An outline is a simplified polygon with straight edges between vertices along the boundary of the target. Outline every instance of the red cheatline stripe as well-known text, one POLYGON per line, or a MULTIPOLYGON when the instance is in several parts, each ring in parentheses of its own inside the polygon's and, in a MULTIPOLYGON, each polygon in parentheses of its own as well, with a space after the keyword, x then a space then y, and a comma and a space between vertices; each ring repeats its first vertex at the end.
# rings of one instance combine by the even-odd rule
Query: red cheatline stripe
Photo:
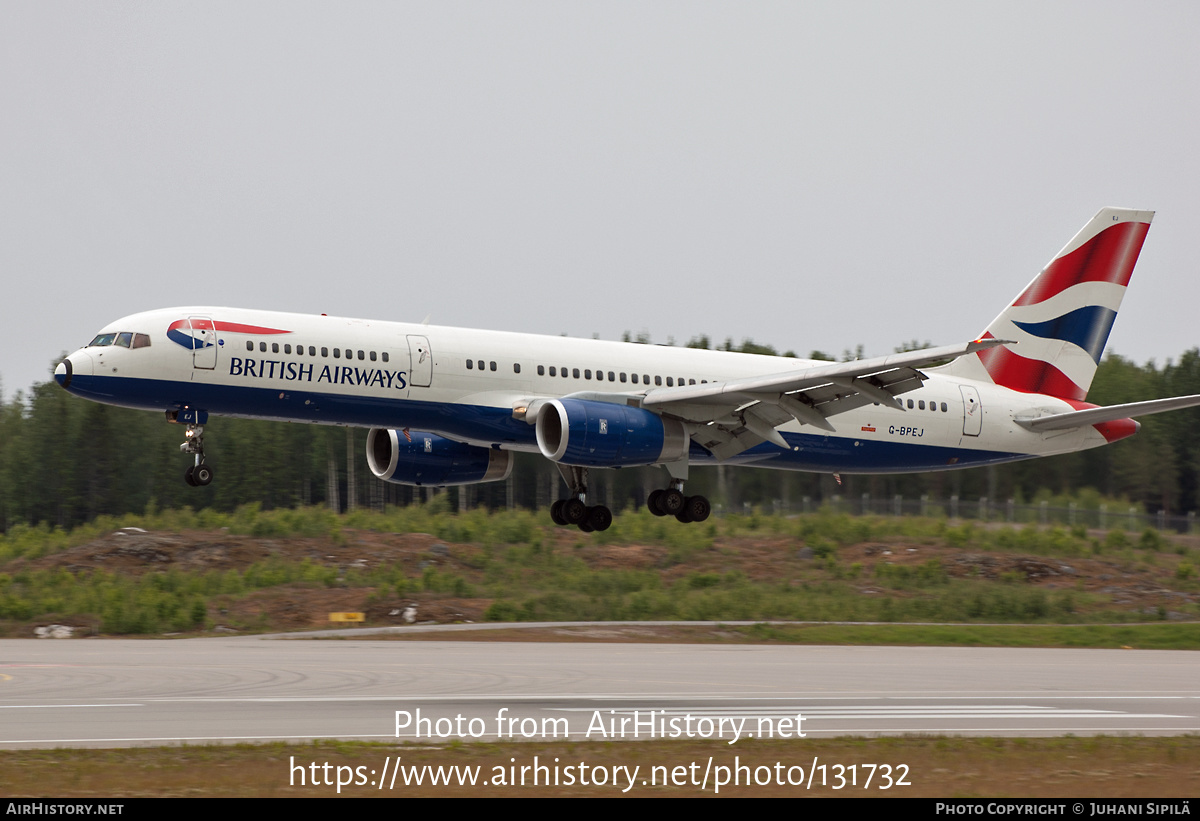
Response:
POLYGON ((215 321, 216 330, 238 333, 255 334, 282 334, 291 333, 291 331, 244 324, 220 321, 215 321))
POLYGON ((170 331, 188 326, 193 330, 213 330, 249 334, 282 334, 291 333, 291 331, 238 323, 200 319, 192 319, 188 320, 178 320, 169 326, 170 331))
POLYGON ((1038 304, 1081 282, 1110 282, 1127 286, 1149 227, 1147 223, 1127 222, 1113 225, 1065 256, 1054 260, 1013 304, 1019 306, 1038 304))

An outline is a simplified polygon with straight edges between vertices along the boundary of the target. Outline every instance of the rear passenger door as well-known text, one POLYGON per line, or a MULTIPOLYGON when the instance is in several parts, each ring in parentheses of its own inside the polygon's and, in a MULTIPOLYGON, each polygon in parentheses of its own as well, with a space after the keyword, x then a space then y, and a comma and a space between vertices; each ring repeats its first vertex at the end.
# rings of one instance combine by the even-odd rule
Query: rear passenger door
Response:
POLYGON ((972 386, 960 385, 960 391, 962 395, 964 405, 963 430, 964 435, 971 436, 979 436, 981 432, 983 412, 977 389, 972 386))

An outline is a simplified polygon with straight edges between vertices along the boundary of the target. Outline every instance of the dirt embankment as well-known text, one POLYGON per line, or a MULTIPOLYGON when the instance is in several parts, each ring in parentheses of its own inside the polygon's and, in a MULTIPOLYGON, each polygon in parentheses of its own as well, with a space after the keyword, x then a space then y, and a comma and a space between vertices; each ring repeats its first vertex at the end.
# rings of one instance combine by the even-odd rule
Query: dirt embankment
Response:
MULTIPOLYGON (((473 587, 483 584, 484 551, 475 545, 448 543, 431 535, 348 531, 341 545, 327 538, 264 538, 216 532, 149 533, 131 527, 83 545, 6 568, 60 568, 76 573, 102 570, 131 575, 175 569, 184 572, 243 571, 257 563, 304 561, 338 571, 338 585, 297 582, 215 597, 209 604, 209 621, 276 630, 326 627, 331 612, 363 612, 369 624, 481 622, 493 600, 423 590, 401 594, 374 586, 350 586, 354 571, 398 565, 408 578, 419 578, 428 568, 462 577, 473 587)), ((1103 595, 1120 608, 1148 615, 1176 613, 1180 607, 1200 600, 1200 595, 1181 589, 1174 576, 1181 557, 1161 552, 1149 561, 1132 561, 1106 556, 1063 559, 935 545, 869 542, 839 548, 836 553, 838 567, 859 566, 849 579, 863 596, 885 594, 874 568, 880 563, 917 568, 933 561, 949 576, 1028 584, 1048 590, 1066 589, 1103 595)), ((670 565, 667 547, 648 545, 579 544, 577 533, 563 530, 545 549, 577 556, 593 568, 659 570, 665 586, 691 574, 736 571, 757 582, 801 584, 820 562, 804 545, 790 539, 742 537, 719 539, 712 549, 694 552, 685 563, 670 565)), ((888 595, 907 595, 890 589, 888 595)))

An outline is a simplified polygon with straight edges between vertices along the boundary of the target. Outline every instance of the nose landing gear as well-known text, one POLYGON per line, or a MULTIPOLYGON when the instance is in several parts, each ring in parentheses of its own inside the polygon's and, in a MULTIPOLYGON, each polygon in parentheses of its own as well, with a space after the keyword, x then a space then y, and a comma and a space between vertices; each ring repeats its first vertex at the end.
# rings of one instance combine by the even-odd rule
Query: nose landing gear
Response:
POLYGON ((187 468, 184 478, 188 485, 196 487, 209 485, 213 478, 212 468, 205 463, 203 435, 208 416, 206 411, 185 406, 177 410, 169 410, 164 414, 168 423, 185 425, 185 441, 179 446, 182 452, 194 455, 194 464, 187 468))
POLYGON ((211 483, 213 476, 212 468, 204 462, 203 433, 204 429, 203 425, 187 424, 185 434, 185 442, 180 445, 181 452, 193 454, 196 462, 185 471, 185 481, 192 486, 206 486, 211 483))

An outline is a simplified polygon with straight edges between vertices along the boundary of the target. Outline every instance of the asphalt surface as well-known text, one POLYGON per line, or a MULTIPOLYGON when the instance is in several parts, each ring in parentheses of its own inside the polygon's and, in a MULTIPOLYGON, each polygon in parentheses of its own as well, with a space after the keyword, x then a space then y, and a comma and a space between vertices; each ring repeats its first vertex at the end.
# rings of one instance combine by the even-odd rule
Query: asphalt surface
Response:
POLYGON ((1115 734, 1170 735, 1200 732, 1200 653, 1177 651, 968 648, 536 643, 452 641, 284 640, 276 636, 174 640, 0 640, 0 748, 93 747, 333 738, 389 741, 422 739, 575 738, 715 737, 934 734, 1020 736, 1115 734))

